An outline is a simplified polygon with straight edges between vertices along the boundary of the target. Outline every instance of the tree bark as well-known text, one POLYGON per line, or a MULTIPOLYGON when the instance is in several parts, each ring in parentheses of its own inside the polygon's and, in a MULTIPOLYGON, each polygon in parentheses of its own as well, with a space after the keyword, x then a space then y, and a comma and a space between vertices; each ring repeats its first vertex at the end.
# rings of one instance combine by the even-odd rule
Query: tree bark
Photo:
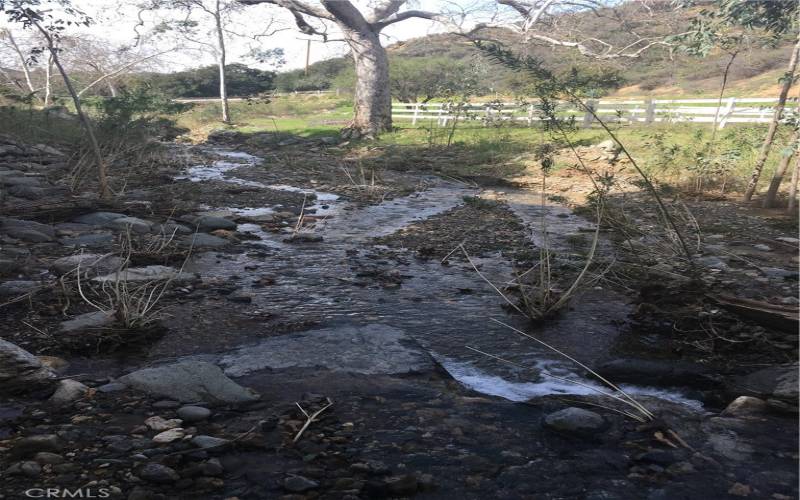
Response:
POLYGON ((17 55, 20 61, 21 68, 28 88, 32 96, 38 94, 33 84, 29 66, 28 67, 28 62, 22 51, 16 42, 10 30, 6 30, 6 36, 14 51, 17 55))
POLYGON ((744 201, 749 202, 755 192, 760 175, 766 162, 778 128, 783 112, 789 91, 792 85, 794 76, 798 65, 798 58, 800 58, 800 34, 799 32, 790 60, 788 68, 785 74, 778 101, 775 108, 774 114, 753 171, 744 196, 744 201))
POLYGON ((371 29, 355 30, 345 29, 345 38, 351 50, 355 66, 356 81, 354 99, 354 117, 350 127, 352 135, 360 137, 374 138, 381 133, 392 130, 391 103, 391 94, 389 82, 389 66, 387 54, 379 39, 379 32, 371 29))
POLYGON ((216 0, 216 8, 214 12, 215 25, 217 37, 220 93, 220 99, 222 118, 222 122, 227 124, 230 123, 230 115, 226 81, 226 49, 223 30, 220 5, 220 0, 216 0))
POLYGON ((792 149, 790 153, 782 157, 779 165, 774 174, 767 192, 764 199, 763 204, 763 208, 772 208, 775 203, 780 185, 787 170, 792 158, 797 154, 797 145, 800 140, 800 129, 797 128, 790 143, 792 149))
POLYGON ((34 19, 29 17, 31 24, 36 27, 46 40, 47 44, 48 50, 52 58, 53 63, 59 72, 72 99, 77 113, 82 124, 89 138, 90 146, 95 157, 98 177, 99 189, 99 194, 101 199, 107 200, 111 198, 111 191, 108 184, 105 159, 104 159, 92 125, 82 108, 80 99, 67 73, 61 63, 51 34, 34 19))
POLYGON ((796 204, 797 200, 798 190, 798 179, 800 176, 800 154, 798 154, 793 171, 790 187, 788 203, 787 212, 791 214, 795 209, 796 204))
POLYGON ((43 105, 45 108, 49 107, 51 103, 52 91, 52 81, 53 55, 49 54, 47 63, 45 66, 45 93, 43 101, 43 105))

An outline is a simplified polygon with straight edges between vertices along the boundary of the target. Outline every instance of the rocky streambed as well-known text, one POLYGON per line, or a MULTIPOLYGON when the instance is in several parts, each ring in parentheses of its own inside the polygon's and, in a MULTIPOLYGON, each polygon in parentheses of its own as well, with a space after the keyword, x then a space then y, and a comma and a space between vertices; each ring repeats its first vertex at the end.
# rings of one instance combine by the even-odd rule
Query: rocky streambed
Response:
MULTIPOLYGON (((516 189, 490 190, 418 174, 399 174, 378 198, 375 186, 322 183, 294 186, 281 181, 281 166, 232 149, 200 151, 205 160, 173 174, 168 182, 131 194, 125 203, 99 211, 90 203, 62 212, 2 218, 4 281, 0 286, 8 330, 2 337, 41 357, 4 344, 0 375, 9 395, 0 408, 2 494, 15 499, 31 488, 84 488, 122 498, 316 498, 447 497, 456 493, 471 498, 680 498, 744 496, 796 498, 796 437, 796 366, 756 367, 737 378, 725 377, 702 365, 621 357, 617 348, 635 307, 624 292, 599 282, 564 314, 533 329, 532 334, 610 376, 657 417, 644 423, 618 412, 630 408, 597 396, 601 384, 580 367, 491 319, 525 330, 529 328, 461 255, 445 255, 462 243, 485 278, 499 286, 509 282, 541 234, 530 230, 546 220, 551 246, 564 252, 586 243, 592 223, 559 206, 541 207, 537 193, 516 189), (86 282, 102 290, 102 283, 169 283, 159 303, 161 321, 132 339, 117 333, 119 319, 64 291, 80 262, 86 282), (131 255, 131 264, 121 269, 119 259, 131 255)), ((33 163, 21 145, 8 164, 33 163)), ((613 256, 613 244, 603 241, 602 253, 613 256)))

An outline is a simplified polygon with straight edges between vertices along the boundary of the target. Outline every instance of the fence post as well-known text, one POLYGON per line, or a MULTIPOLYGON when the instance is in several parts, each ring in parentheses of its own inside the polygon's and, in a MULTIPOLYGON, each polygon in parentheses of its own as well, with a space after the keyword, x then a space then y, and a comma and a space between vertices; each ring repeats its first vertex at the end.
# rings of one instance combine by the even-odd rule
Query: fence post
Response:
POLYGON ((719 123, 718 128, 720 130, 724 128, 728 120, 732 114, 735 107, 736 97, 732 97, 728 99, 728 103, 722 118, 719 123))
POLYGON ((584 115, 583 119, 582 128, 587 128, 591 127, 591 125, 594 119, 592 112, 596 110, 597 101, 593 100, 588 100, 585 104, 588 109, 584 115))
POLYGON ((534 114, 534 107, 531 103, 528 107, 528 127, 532 126, 534 114))
POLYGON ((644 103, 645 109, 645 124, 651 124, 655 122, 656 106, 655 101, 651 98, 647 98, 644 103))
POLYGON ((419 111, 420 103, 415 103, 414 108, 414 113, 412 119, 412 125, 416 125, 419 113, 419 111))

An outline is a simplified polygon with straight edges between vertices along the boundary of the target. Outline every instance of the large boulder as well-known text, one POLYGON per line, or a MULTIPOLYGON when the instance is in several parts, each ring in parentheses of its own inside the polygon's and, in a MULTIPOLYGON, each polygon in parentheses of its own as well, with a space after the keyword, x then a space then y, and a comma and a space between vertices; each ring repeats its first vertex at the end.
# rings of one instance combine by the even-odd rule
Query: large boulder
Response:
POLYGON ((39 359, 29 352, 10 342, 0 339, 0 394, 17 394, 50 387, 55 383, 56 374, 42 363, 39 359))
POLYGON ((142 369, 131 373, 120 378, 120 382, 147 393, 165 397, 183 402, 235 403, 248 402, 258 399, 258 395, 252 391, 237 384, 230 379, 215 365, 207 362, 197 361, 185 361, 177 363, 142 369))

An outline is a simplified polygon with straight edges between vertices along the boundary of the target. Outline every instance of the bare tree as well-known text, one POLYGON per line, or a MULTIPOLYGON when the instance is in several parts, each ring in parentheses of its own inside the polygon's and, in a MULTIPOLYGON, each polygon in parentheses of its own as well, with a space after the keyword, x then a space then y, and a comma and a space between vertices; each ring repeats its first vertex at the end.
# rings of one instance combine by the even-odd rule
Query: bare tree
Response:
POLYGON ((439 19, 439 14, 418 10, 401 10, 408 0, 383 0, 372 3, 371 7, 360 10, 349 0, 319 0, 319 4, 298 0, 239 0, 243 5, 272 4, 289 10, 293 16, 297 27, 304 33, 311 35, 320 35, 327 39, 327 32, 308 23, 307 17, 334 23, 339 29, 351 52, 354 61, 356 81, 354 97, 354 116, 346 134, 355 137, 374 137, 383 132, 391 130, 392 124, 388 56, 379 38, 383 28, 410 18, 439 19))
POLYGON ((80 99, 59 57, 60 48, 56 44, 65 25, 74 23, 88 26, 92 20, 79 10, 72 7, 67 0, 60 0, 59 5, 61 12, 55 12, 51 9, 41 8, 41 0, 11 0, 6 3, 0 3, 0 12, 5 12, 10 21, 21 23, 24 28, 30 28, 36 30, 42 37, 46 44, 42 51, 47 51, 52 59, 52 62, 59 72, 70 95, 81 123, 89 139, 90 147, 95 158, 99 185, 99 194, 102 199, 110 199, 111 193, 107 178, 107 167, 92 125, 89 119, 83 110, 80 99), (62 18, 56 16, 60 14, 69 19, 69 23, 62 18))
POLYGON ((781 160, 772 178, 767 192, 764 198, 763 205, 764 208, 772 208, 775 204, 779 188, 781 184, 792 159, 798 152, 798 146, 800 146, 800 128, 796 128, 787 151, 782 155, 781 160))
POLYGON ((798 33, 795 45, 792 52, 787 70, 782 79, 782 84, 777 103, 774 110, 773 117, 752 172, 751 177, 745 192, 744 201, 749 202, 754 194, 762 171, 767 160, 779 125, 781 121, 790 89, 795 80, 795 76, 800 58, 800 33, 798 33))

